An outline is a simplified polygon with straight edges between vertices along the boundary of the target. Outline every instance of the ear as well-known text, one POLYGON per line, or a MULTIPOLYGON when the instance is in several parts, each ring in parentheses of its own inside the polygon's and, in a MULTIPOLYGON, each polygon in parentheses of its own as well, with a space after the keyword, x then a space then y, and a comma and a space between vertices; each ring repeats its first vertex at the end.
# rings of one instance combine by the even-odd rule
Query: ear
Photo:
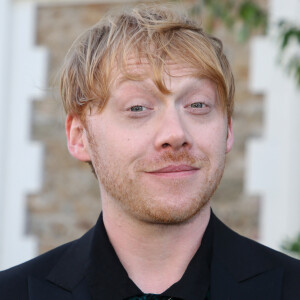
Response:
POLYGON ((66 120, 65 126, 66 130, 68 149, 71 155, 79 160, 84 161, 90 161, 90 156, 89 156, 87 139, 84 126, 83 126, 81 121, 78 116, 74 115, 68 114, 66 120))
POLYGON ((227 136, 226 147, 226 153, 230 152, 233 146, 234 141, 234 137, 232 123, 232 118, 230 118, 230 120, 228 122, 227 136))

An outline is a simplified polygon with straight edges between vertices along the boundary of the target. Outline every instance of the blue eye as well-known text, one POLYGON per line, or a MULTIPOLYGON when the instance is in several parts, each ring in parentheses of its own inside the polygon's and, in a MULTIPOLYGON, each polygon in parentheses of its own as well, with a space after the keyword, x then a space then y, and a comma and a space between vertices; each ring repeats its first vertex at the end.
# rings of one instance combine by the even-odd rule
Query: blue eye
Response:
POLYGON ((194 102, 196 103, 192 103, 191 106, 193 108, 204 108, 205 106, 205 104, 201 102, 194 102))
POLYGON ((139 112, 147 110, 146 109, 146 107, 141 105, 136 105, 131 107, 130 106, 130 111, 135 112, 139 112))

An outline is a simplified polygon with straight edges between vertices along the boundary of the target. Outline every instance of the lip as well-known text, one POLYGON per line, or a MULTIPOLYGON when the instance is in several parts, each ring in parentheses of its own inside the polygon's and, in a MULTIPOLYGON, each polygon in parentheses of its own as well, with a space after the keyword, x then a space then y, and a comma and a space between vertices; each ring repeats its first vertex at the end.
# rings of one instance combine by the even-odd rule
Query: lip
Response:
POLYGON ((180 164, 182 165, 170 165, 160 169, 154 171, 148 172, 150 174, 163 177, 177 177, 188 176, 193 174, 200 169, 189 165, 180 164))

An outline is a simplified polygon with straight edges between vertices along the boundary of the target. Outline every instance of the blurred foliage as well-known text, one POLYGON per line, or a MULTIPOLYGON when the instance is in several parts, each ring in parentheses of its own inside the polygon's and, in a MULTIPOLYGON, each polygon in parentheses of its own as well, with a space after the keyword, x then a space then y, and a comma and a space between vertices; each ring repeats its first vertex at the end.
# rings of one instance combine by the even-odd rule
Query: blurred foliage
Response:
POLYGON ((283 243, 282 248, 284 250, 293 255, 298 256, 296 257, 300 258, 300 234, 298 234, 298 236, 293 240, 288 240, 283 243))
POLYGON ((267 25, 267 14, 255 2, 248 0, 239 1, 231 0, 225 0, 221 1, 213 0, 198 0, 192 7, 190 12, 192 16, 202 15, 205 10, 206 30, 211 32, 219 22, 223 23, 227 28, 236 32, 238 40, 242 42, 246 41, 254 31, 258 29, 263 31, 265 33, 267 25))
MULTIPOLYGON (((227 28, 235 33, 238 41, 243 42, 247 41, 254 33, 266 33, 268 22, 268 14, 258 5, 259 1, 247 0, 242 0, 238 1, 234 0, 225 0, 221 1, 217 0, 196 0, 192 6, 190 12, 191 16, 204 16, 205 12, 205 22, 204 26, 207 31, 212 32, 220 22, 227 28)), ((290 75, 295 78, 296 83, 300 88, 300 27, 281 20, 278 25, 279 27, 279 38, 280 42, 279 49, 280 61, 283 66, 290 75), (296 54, 290 55, 285 63, 284 60, 285 54, 292 44, 294 44, 296 54)))
POLYGON ((286 48, 286 47, 293 38, 296 39, 300 44, 300 28, 298 28, 295 26, 285 21, 282 21, 278 24, 281 31, 281 39, 282 37, 281 47, 282 49, 286 48))
POLYGON ((298 86, 300 87, 300 28, 286 21, 282 21, 278 23, 280 35, 279 33, 279 38, 281 49, 280 57, 283 57, 285 52, 288 51, 289 47, 294 45, 294 48, 296 53, 291 55, 287 63, 285 64, 283 63, 288 73, 294 77, 295 77, 298 86))

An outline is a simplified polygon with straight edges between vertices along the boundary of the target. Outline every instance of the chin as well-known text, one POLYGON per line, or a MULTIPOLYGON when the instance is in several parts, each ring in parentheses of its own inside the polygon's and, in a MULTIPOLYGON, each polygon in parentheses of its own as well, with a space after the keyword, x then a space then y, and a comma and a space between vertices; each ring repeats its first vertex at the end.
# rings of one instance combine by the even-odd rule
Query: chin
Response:
POLYGON ((209 200, 202 201, 204 200, 199 201, 195 200, 190 200, 188 206, 187 204, 183 205, 153 205, 150 207, 146 207, 142 210, 136 209, 133 214, 141 221, 154 224, 177 225, 191 221, 201 210, 209 200))

